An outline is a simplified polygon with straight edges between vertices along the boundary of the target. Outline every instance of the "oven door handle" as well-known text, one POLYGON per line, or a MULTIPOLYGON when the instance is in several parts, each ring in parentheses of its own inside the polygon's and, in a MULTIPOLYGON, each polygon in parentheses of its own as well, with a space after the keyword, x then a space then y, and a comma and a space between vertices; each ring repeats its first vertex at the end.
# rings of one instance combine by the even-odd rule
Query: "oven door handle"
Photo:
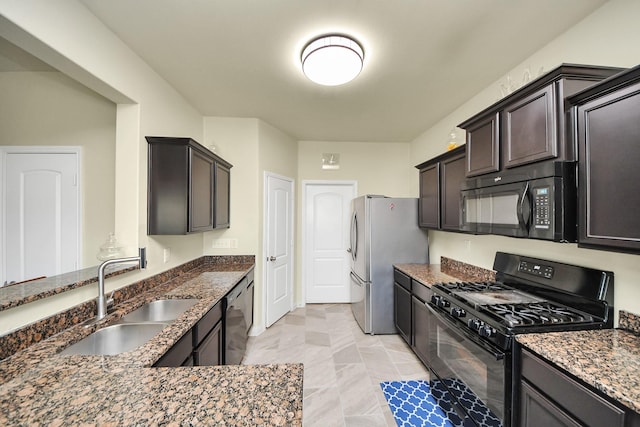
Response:
POLYGON ((505 353, 491 345, 481 340, 476 336, 457 324, 455 321, 447 319, 444 315, 440 313, 429 303, 425 303, 425 305, 438 320, 453 329, 454 329, 472 342, 491 354, 496 360, 503 360, 505 357, 505 353))

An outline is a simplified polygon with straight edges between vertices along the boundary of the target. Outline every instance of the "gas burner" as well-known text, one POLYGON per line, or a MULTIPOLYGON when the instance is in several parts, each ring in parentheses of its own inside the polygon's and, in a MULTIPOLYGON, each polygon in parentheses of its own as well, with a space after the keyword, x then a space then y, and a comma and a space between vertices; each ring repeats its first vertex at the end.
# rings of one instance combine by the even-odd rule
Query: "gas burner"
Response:
POLYGON ((500 318, 503 323, 510 327, 514 327, 547 324, 574 324, 594 321, 592 317, 576 311, 568 307, 564 306, 548 301, 541 302, 514 304, 498 304, 485 307, 487 311, 500 318))
POLYGON ((490 291, 509 290, 512 288, 500 282, 451 282, 449 283, 441 283, 433 286, 440 287, 450 293, 454 292, 481 292, 490 291))

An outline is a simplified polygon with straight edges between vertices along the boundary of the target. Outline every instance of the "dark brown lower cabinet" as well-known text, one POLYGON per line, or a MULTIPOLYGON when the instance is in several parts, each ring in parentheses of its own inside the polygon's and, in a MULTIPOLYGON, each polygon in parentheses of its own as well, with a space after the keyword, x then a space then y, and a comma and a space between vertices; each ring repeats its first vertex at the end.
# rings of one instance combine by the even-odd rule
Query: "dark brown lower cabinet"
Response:
POLYGON ((411 281, 410 277, 394 268, 394 321, 396 328, 401 336, 407 344, 411 345, 412 332, 411 327, 411 281))
POLYGON ((425 303, 429 301, 432 293, 430 288, 417 281, 412 280, 412 341, 413 343, 412 348, 414 352, 425 365, 429 367, 428 352, 430 333, 429 321, 430 315, 428 309, 425 303))
POLYGON ((194 333, 193 348, 194 364, 197 366, 209 366, 222 364, 224 347, 223 343, 222 324, 223 311, 222 308, 222 301, 220 301, 203 316, 193 328, 194 333))
POLYGON ((222 300, 212 308, 173 346, 154 364, 154 367, 201 366, 209 366, 222 364, 224 349, 222 331, 222 300))
POLYGON ((552 427, 581 426, 581 424, 572 418, 572 417, 526 382, 524 380, 521 384, 521 427, 535 427, 539 426, 552 427))
POLYGON ((194 366, 214 366, 222 364, 222 351, 224 347, 222 339, 222 323, 220 320, 214 328, 198 347, 194 350, 193 354, 194 366))
POLYGON ((412 301, 413 319, 412 323, 413 329, 413 343, 412 347, 415 353, 424 364, 428 366, 428 350, 429 330, 428 326, 429 314, 424 302, 412 295, 412 301))
POLYGON ((394 301, 395 323, 396 328, 407 344, 411 345, 411 293, 403 287, 397 283, 394 283, 394 301))
POLYGON ((519 390, 520 410, 514 423, 523 427, 535 427, 539 426, 552 427, 556 426, 621 427, 638 426, 640 415, 613 402, 606 397, 539 356, 523 348, 520 355, 521 366, 521 374, 519 390))
POLYGON ((190 329, 186 334, 164 354, 154 365, 154 367, 170 367, 187 366, 193 350, 193 343, 192 332, 190 329))

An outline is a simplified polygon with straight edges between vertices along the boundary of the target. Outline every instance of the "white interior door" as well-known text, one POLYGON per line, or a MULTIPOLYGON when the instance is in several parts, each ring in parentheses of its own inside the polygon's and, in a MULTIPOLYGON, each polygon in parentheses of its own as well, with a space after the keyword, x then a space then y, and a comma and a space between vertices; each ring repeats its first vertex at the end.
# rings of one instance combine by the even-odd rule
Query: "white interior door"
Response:
POLYGON ((63 153, 5 152, 4 160, 3 216, 4 220, 3 247, 3 282, 22 281, 44 276, 53 276, 78 269, 80 252, 79 239, 78 153, 63 153))
POLYGON ((293 305, 293 181, 289 179, 270 174, 265 174, 265 205, 266 209, 265 228, 265 239, 266 315, 265 324, 267 328, 290 311, 293 305))
POLYGON ((350 256, 348 252, 350 231, 350 202, 356 195, 356 183, 339 183, 324 182, 320 183, 304 183, 304 228, 303 241, 304 259, 303 274, 305 281, 306 303, 351 303, 349 272, 350 274, 350 256))

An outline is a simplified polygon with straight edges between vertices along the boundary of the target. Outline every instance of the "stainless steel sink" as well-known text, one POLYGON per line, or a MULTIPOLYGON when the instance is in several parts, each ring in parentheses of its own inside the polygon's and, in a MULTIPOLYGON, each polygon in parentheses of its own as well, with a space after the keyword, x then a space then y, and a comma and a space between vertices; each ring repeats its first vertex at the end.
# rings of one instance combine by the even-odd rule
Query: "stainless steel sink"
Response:
POLYGON ((98 330, 85 338, 62 351, 61 354, 72 355, 114 355, 133 350, 141 346, 147 342, 160 332, 168 323, 128 323, 108 326, 98 330))
POLYGON ((153 301, 144 305, 132 312, 126 315, 121 319, 121 323, 159 322, 169 322, 176 319, 187 310, 200 301, 197 299, 167 299, 161 300, 153 301))

